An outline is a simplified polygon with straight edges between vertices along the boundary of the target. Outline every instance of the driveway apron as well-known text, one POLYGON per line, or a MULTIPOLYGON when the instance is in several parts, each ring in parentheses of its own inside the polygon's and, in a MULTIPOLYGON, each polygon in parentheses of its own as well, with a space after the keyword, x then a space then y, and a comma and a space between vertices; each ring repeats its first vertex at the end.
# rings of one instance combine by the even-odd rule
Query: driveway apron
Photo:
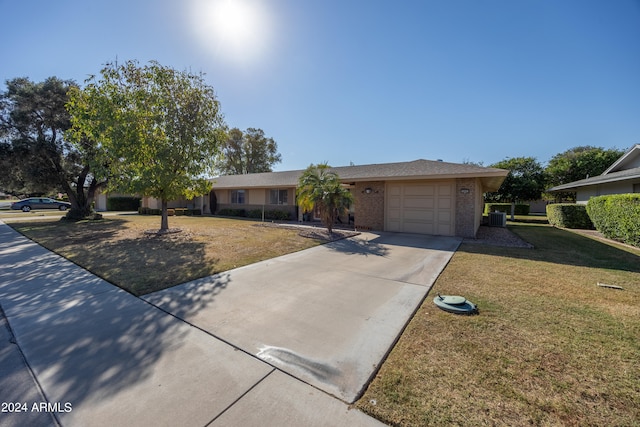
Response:
POLYGON ((393 233, 364 233, 357 237, 338 241, 251 265, 147 295, 144 299, 207 332, 261 359, 276 368, 350 404, 357 399, 459 245, 460 238, 393 233), (199 308, 192 309, 195 301, 199 308))

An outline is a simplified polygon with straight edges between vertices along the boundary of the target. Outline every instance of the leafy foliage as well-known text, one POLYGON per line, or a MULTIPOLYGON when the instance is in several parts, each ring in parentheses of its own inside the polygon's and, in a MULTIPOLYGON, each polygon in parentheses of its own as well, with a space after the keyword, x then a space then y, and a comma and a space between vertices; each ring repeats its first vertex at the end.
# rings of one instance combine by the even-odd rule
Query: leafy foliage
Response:
MULTIPOLYGON (((287 221, 291 219, 291 214, 289 211, 279 210, 264 210, 264 219, 266 220, 287 221)), ((261 219, 263 215, 262 209, 254 209, 246 212, 246 217, 254 219, 261 219)))
POLYGON ((227 216, 246 217, 247 213, 245 209, 235 208, 223 208, 218 211, 217 214, 223 216, 227 216))
POLYGON ((531 157, 520 157, 516 158, 509 158, 491 165, 490 167, 505 169, 510 171, 510 172, 497 192, 487 193, 484 199, 488 202, 510 202, 536 200, 540 198, 542 193, 546 187, 546 176, 543 168, 535 158, 531 157))
POLYGON ((121 196, 115 196, 107 198, 107 210, 112 211, 136 211, 140 207, 141 197, 121 196))
POLYGON ((50 77, 43 82, 35 83, 26 78, 17 78, 6 82, 8 90, 0 95, 0 166, 4 172, 0 176, 0 186, 6 192, 13 194, 45 194, 55 192, 66 192, 72 207, 68 214, 68 218, 80 218, 88 216, 91 212, 91 205, 96 191, 103 183, 98 180, 105 177, 90 168, 90 160, 96 145, 90 140, 84 138, 76 145, 72 145, 65 137, 64 133, 71 125, 69 114, 65 108, 69 90, 78 88, 74 82, 61 80, 55 77, 50 77))
POLYGON ((585 205, 581 205, 569 203, 564 203, 560 204, 553 204, 547 205, 546 210, 548 220, 551 225, 558 227, 577 229, 593 229, 593 224, 588 215, 585 205))
MULTIPOLYGON (((507 214, 511 214, 512 203, 485 203, 484 214, 487 214, 491 212, 503 212, 507 214)), ((526 204, 515 204, 514 211, 514 215, 529 215, 530 210, 530 206, 526 204)))
POLYGON ((229 175, 235 175, 252 173, 271 172, 274 164, 281 162, 281 156, 277 151, 277 144, 273 138, 266 138, 263 129, 249 128, 243 133, 239 128, 233 128, 229 132, 222 149, 222 158, 217 162, 217 167, 222 174, 229 175))
MULTIPOLYGON (((615 148, 609 149, 605 149, 601 147, 585 146, 577 146, 556 155, 550 161, 546 168, 549 186, 555 186, 584 179, 586 178, 600 175, 618 159, 624 152, 615 148)), ((558 199, 564 199, 575 200, 575 192, 563 192, 553 195, 558 199)))
POLYGON ((341 183, 338 175, 334 172, 330 170, 330 166, 326 163, 315 165, 311 165, 304 171, 299 180, 297 192, 297 197, 298 203, 303 212, 307 212, 312 211, 315 207, 319 210, 322 223, 327 227, 329 233, 332 233, 332 228, 340 213, 347 211, 353 200, 353 196, 341 183))
POLYGON ((597 230, 607 237, 613 239, 620 240, 628 244, 640 247, 640 194, 619 194, 594 197, 589 200, 586 206, 587 212, 597 230))
POLYGON ((88 137, 100 141, 103 150, 95 159, 96 166, 105 166, 112 177, 108 186, 110 191, 155 197, 162 201, 161 231, 168 228, 167 201, 182 198, 190 198, 210 192, 211 184, 205 177, 212 172, 215 158, 225 135, 225 124, 213 88, 205 84, 203 75, 177 71, 153 61, 142 67, 134 60, 123 64, 109 63, 102 69, 100 78, 93 77, 88 80, 86 88, 72 90, 68 107, 73 117, 71 134, 76 142, 88 137))

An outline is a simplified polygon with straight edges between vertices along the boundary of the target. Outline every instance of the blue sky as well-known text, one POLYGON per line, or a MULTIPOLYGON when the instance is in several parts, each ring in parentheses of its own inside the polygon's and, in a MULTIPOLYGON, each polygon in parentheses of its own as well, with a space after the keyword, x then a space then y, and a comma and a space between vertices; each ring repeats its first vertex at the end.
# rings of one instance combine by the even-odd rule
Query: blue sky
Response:
POLYGON ((334 166, 428 159, 481 162, 488 165, 508 157, 533 156, 543 164, 556 154, 579 144, 626 149, 640 141, 640 0, 440 0, 406 1, 354 0, 138 0, 99 2, 83 0, 0 0, 0 80, 26 76, 37 82, 53 75, 82 83, 89 74, 97 74, 104 63, 116 59, 156 60, 164 65, 206 73, 206 81, 214 87, 229 127, 258 127, 278 142, 283 161, 275 170, 299 169, 325 160, 334 166))

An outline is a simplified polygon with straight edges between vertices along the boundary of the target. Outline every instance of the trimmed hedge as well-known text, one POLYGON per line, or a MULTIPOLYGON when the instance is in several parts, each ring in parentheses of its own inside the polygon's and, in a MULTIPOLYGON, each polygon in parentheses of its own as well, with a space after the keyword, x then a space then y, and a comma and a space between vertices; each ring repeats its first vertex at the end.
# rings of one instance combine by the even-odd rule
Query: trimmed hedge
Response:
POLYGON ((122 196, 120 197, 109 197, 107 200, 107 211, 134 211, 138 210, 140 206, 141 198, 139 197, 122 196))
MULTIPOLYGON (((226 208, 218 211, 217 215, 226 216, 232 216, 245 217, 253 219, 262 219, 262 209, 253 209, 247 211, 243 209, 232 209, 226 208)), ((291 214, 289 211, 277 210, 264 210, 264 219, 269 220, 286 221, 291 219, 291 214)))
POLYGON ((640 194, 619 194, 594 197, 590 199, 586 206, 587 213, 598 231, 608 238, 619 240, 628 244, 640 247, 640 194))
MULTIPOLYGON (((286 221, 291 219, 291 215, 289 211, 275 210, 264 210, 264 220, 271 220, 286 221)), ((247 212, 247 218, 259 219, 263 218, 262 217, 262 209, 254 209, 247 212)))
MULTIPOLYGON (((485 216, 486 215, 491 212, 503 212, 510 216, 511 212, 511 203, 485 203, 484 212, 485 216)), ((524 204, 516 204, 514 211, 515 215, 529 215, 530 211, 530 205, 524 204)))
POLYGON ((229 216, 246 217, 247 215, 246 210, 244 209, 234 209, 226 208, 218 211, 218 215, 225 216, 229 216))
POLYGON ((546 206, 546 212, 549 223, 554 226, 559 227, 575 229, 594 229, 593 224, 587 213, 586 205, 563 203, 558 204, 551 204, 546 206))
MULTIPOLYGON (((202 215, 202 209, 174 208, 168 208, 168 216, 173 216, 188 215, 186 216, 202 215)), ((161 215, 162 212, 161 209, 151 209, 147 207, 139 207, 137 212, 141 215, 161 215)))

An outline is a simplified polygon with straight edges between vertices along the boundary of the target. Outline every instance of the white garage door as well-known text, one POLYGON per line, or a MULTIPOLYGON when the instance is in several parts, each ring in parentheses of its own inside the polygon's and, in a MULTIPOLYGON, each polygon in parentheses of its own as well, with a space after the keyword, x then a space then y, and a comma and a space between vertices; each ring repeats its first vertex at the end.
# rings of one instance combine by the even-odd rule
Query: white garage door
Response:
POLYGON ((387 183, 387 194, 385 214, 386 230, 390 231, 442 235, 455 235, 454 220, 454 183, 450 181, 441 182, 421 183, 387 183))

